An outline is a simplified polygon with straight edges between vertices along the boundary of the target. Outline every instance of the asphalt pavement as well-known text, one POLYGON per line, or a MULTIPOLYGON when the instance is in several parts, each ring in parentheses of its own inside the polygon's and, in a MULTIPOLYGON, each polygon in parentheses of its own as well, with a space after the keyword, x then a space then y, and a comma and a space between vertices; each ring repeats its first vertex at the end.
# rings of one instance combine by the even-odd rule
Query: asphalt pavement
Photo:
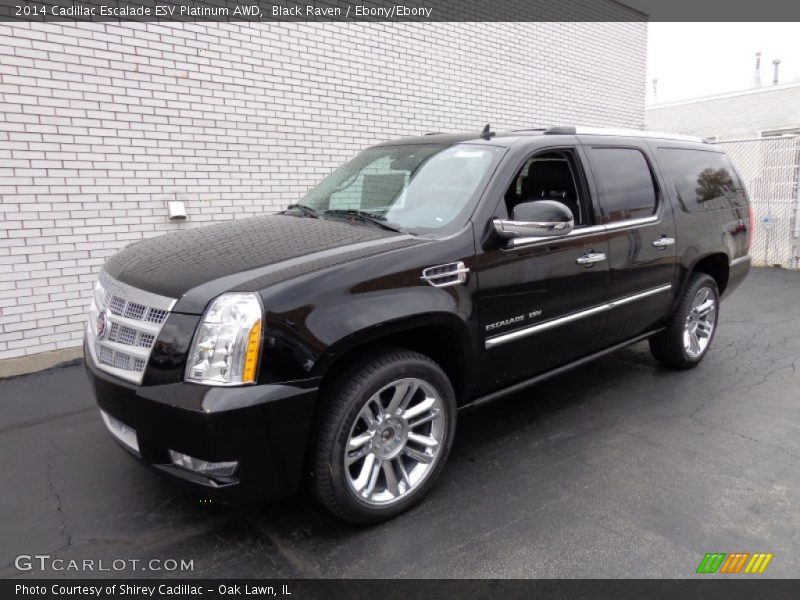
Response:
POLYGON ((762 577, 797 577, 800 571, 800 272, 759 269, 723 304, 719 330, 709 355, 696 370, 672 373, 657 366, 643 343, 460 417, 455 445, 442 478, 425 502, 392 522, 369 528, 344 525, 304 496, 241 509, 201 503, 131 459, 109 436, 94 405, 82 366, 76 365, 0 381, 0 577, 54 576, 319 577, 671 577, 692 577, 705 552, 767 552, 775 555, 762 577), (68 560, 192 560, 193 571, 168 573, 128 567, 123 572, 21 571, 14 567, 15 556, 36 554, 68 560))

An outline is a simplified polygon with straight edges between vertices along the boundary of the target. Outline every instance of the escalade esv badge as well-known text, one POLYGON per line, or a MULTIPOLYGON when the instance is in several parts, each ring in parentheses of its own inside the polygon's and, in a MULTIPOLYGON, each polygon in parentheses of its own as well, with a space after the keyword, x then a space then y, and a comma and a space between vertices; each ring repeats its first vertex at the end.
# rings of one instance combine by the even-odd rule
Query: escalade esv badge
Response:
POLYGON ((256 502, 309 489, 330 512, 353 523, 376 523, 403 513, 426 495, 443 470, 454 437, 460 408, 474 407, 645 339, 656 359, 672 369, 692 368, 706 356, 719 323, 720 300, 742 282, 750 268, 751 221, 747 194, 725 153, 701 140, 656 133, 558 127, 542 132, 435 134, 390 141, 364 150, 332 173, 300 199, 285 199, 286 210, 177 231, 135 242, 107 260, 96 283, 84 345, 87 371, 104 422, 113 438, 134 457, 213 502, 256 502))

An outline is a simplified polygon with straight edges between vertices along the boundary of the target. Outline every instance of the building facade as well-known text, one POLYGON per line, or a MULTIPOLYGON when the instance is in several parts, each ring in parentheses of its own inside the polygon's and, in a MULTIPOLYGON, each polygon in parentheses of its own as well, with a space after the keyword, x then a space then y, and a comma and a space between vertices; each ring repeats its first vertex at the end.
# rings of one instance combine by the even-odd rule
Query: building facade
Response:
POLYGON ((700 136, 715 141, 769 137, 791 134, 800 134, 800 82, 762 87, 724 94, 676 102, 650 105, 646 110, 646 125, 649 130, 700 136))
POLYGON ((0 24, 0 360, 79 347, 94 277, 107 257, 133 241, 172 230, 275 211, 298 199, 315 182, 366 145, 400 136, 431 131, 478 131, 488 122, 496 130, 570 124, 642 128, 644 122, 646 22, 612 22, 630 9, 608 0, 608 23, 311 23, 255 24, 170 23, 0 24), (168 219, 168 202, 184 202, 188 219, 178 222, 168 219))

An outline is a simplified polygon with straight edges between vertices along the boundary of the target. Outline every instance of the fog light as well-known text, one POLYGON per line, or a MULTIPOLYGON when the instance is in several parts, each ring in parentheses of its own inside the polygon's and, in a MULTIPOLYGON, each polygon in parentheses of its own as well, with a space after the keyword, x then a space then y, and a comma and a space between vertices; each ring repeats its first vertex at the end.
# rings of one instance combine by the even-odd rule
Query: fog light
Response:
POLYGON ((138 442, 135 430, 129 427, 117 419, 109 415, 101 409, 100 411, 104 422, 112 436, 129 449, 139 455, 139 450, 138 442))
POLYGON ((233 479, 234 474, 239 464, 238 461, 222 462, 210 462, 202 460, 171 450, 169 452, 172 463, 176 466, 195 473, 214 479, 229 480, 233 479))

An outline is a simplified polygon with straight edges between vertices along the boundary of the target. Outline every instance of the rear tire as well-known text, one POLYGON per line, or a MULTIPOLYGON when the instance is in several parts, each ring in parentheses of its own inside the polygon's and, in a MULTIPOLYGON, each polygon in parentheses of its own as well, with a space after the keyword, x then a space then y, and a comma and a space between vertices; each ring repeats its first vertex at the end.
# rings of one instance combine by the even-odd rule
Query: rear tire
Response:
POLYGON ((407 510, 422 499, 434 484, 443 469, 454 436, 456 420, 456 402, 452 385, 439 365, 424 355, 407 350, 386 350, 368 362, 347 367, 328 387, 322 400, 326 405, 317 428, 315 445, 312 456, 312 490, 317 499, 336 516, 355 523, 370 524, 390 519, 407 510))
POLYGON ((716 331, 720 307, 719 291, 715 280, 709 275, 702 273, 692 275, 676 309, 663 332, 650 339, 650 349, 654 357, 665 366, 676 369, 686 369, 694 367, 703 359, 711 345, 716 331))

